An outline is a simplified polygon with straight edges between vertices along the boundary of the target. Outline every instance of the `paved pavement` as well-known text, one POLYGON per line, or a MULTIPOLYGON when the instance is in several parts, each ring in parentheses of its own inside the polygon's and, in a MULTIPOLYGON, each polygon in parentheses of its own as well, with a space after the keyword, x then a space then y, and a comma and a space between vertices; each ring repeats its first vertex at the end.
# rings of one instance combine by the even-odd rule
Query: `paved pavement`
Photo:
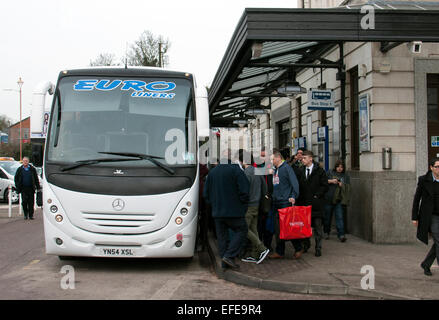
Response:
POLYGON ((432 243, 428 247, 421 243, 390 245, 379 245, 370 243, 348 234, 348 240, 344 243, 339 242, 335 234, 328 239, 323 241, 322 257, 315 257, 313 244, 308 252, 302 255, 300 259, 293 259, 294 252, 290 241, 286 245, 286 257, 281 260, 266 259, 261 264, 249 263, 236 260, 241 267, 237 272, 229 269, 223 270, 217 252, 216 241, 210 233, 209 238, 209 251, 219 277, 237 283, 258 288, 306 294, 315 294, 340 295, 386 299, 439 299, 439 268, 435 262, 431 269, 434 276, 430 277, 424 275, 420 265, 432 243), (362 278, 365 285, 374 285, 372 289, 362 290, 362 278), (374 282, 369 280, 372 275, 371 266, 375 275, 374 282), (365 272, 361 273, 362 267, 366 268, 365 272))
POLYGON ((351 300, 358 298, 344 295, 337 296, 311 295, 278 291, 263 290, 233 283, 217 277, 210 264, 210 259, 204 254, 196 255, 192 260, 182 259, 101 259, 83 258, 61 261, 55 256, 45 254, 43 225, 41 208, 36 210, 35 220, 25 220, 18 213, 18 206, 14 207, 12 218, 8 218, 8 212, 6 204, 0 204, 0 300, 21 299, 31 300, 50 299, 60 300, 81 299, 111 299, 124 300, 128 299, 149 300, 240 300, 324 300, 328 299, 351 300), (75 289, 62 289, 62 283, 67 271, 61 272, 67 266, 71 266, 75 276, 75 289))

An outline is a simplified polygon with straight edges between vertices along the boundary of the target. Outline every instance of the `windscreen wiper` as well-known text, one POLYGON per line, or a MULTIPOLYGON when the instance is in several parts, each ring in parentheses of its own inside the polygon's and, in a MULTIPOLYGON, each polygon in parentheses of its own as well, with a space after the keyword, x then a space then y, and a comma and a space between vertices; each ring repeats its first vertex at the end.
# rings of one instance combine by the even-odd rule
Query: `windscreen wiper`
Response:
POLYGON ((99 152, 97 153, 104 154, 117 155, 122 156, 135 157, 139 159, 148 160, 157 166, 161 168, 170 174, 174 175, 175 171, 169 167, 158 161, 155 159, 165 159, 162 157, 137 153, 121 152, 99 152))
POLYGON ((81 166, 94 164, 102 162, 108 162, 127 161, 137 161, 141 159, 137 158, 128 159, 124 158, 101 158, 99 159, 93 159, 76 161, 75 164, 61 168, 61 171, 67 171, 81 166))

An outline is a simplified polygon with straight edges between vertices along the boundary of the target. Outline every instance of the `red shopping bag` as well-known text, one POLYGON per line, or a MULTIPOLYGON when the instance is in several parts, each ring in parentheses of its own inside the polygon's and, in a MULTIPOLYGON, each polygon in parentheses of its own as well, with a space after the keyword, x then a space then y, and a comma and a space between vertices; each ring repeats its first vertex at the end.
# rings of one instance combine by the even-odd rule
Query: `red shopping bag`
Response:
POLYGON ((312 236, 311 219, 312 206, 293 206, 279 209, 280 239, 286 240, 308 238, 312 236))

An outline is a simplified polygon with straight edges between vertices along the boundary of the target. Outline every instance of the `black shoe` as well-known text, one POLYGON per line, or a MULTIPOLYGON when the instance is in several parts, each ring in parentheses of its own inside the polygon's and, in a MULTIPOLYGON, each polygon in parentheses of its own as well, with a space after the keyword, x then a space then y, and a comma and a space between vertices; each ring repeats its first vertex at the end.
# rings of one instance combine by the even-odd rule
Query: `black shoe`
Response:
POLYGON ((222 258, 222 262, 232 269, 235 270, 239 269, 240 267, 239 265, 235 263, 232 259, 224 257, 222 258))
POLYGON ((24 216, 24 220, 27 220, 29 218, 26 216, 24 216))
POLYGON ((347 241, 345 240, 347 240, 345 236, 340 237, 339 240, 343 243, 347 241))
POLYGON ((422 264, 421 265, 422 269, 423 267, 424 273, 424 274, 428 276, 432 276, 432 273, 429 267, 425 266, 422 264))
POLYGON ((34 220, 34 218, 32 217, 28 218, 31 220, 34 220))
POLYGON ((320 257, 322 254, 320 249, 316 249, 315 254, 316 257, 320 257))

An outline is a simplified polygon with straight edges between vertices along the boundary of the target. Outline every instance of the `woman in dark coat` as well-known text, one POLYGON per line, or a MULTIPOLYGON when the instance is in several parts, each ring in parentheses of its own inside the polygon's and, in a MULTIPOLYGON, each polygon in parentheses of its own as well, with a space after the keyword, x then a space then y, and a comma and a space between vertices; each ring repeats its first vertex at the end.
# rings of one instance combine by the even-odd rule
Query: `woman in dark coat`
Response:
POLYGON ((417 238, 421 241, 428 245, 428 236, 431 232, 434 241, 433 246, 420 266, 424 269, 424 274, 431 276, 432 274, 430 268, 436 258, 439 265, 439 158, 434 158, 430 163, 430 171, 425 175, 419 177, 416 192, 414 197, 412 213, 412 221, 415 226, 417 226, 417 238))

